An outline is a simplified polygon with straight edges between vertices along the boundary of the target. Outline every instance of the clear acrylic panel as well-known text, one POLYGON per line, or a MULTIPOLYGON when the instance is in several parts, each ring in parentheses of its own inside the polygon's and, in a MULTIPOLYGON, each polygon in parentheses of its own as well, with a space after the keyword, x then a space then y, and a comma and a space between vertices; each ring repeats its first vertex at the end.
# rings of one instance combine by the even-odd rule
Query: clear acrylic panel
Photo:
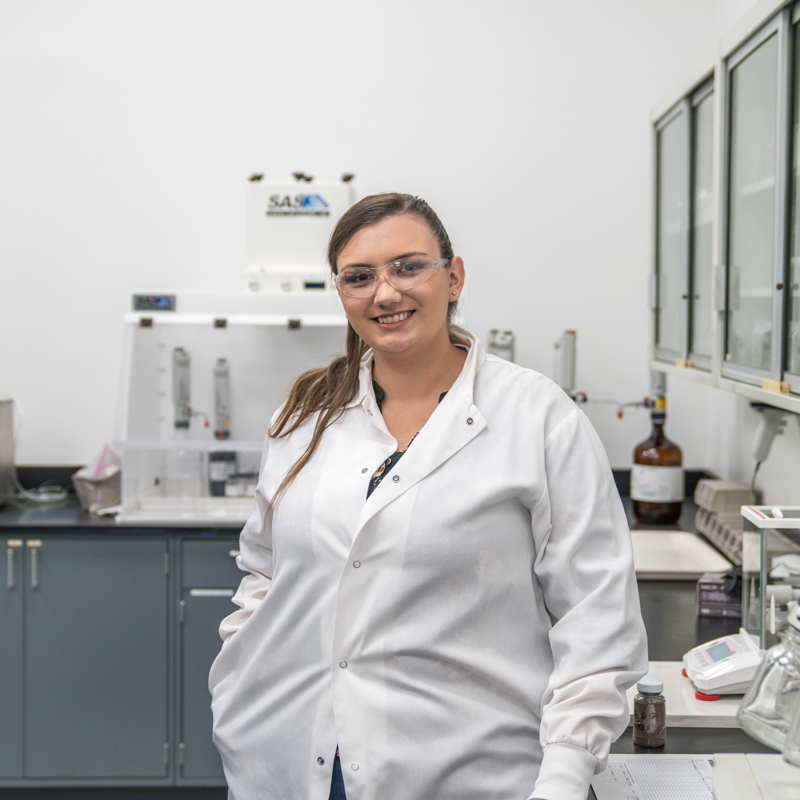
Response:
POLYGON ((711 332, 712 306, 711 299, 712 275, 713 205, 713 93, 706 96, 693 110, 693 147, 694 159, 692 195, 693 199, 692 222, 692 289, 690 309, 690 354, 711 358, 712 336, 711 332))
POLYGON ((773 273, 775 211, 776 137, 778 39, 774 34, 736 66, 731 73, 730 161, 728 239, 728 264, 729 276, 726 360, 745 367, 766 370, 771 366, 773 273))
POLYGON ((787 345, 786 369, 793 374, 800 374, 800 208, 800 137, 800 70, 800 53, 797 48, 800 44, 800 25, 796 25, 794 29, 795 48, 794 81, 795 88, 794 109, 794 125, 793 180, 791 216, 791 243, 789 281, 789 323, 787 345))
POLYGON ((679 113, 659 131, 657 145, 657 190, 658 194, 657 233, 657 269, 659 284, 656 332, 656 347, 676 353, 680 352, 682 325, 681 301, 686 269, 686 207, 688 196, 687 178, 686 123, 684 113, 679 113))

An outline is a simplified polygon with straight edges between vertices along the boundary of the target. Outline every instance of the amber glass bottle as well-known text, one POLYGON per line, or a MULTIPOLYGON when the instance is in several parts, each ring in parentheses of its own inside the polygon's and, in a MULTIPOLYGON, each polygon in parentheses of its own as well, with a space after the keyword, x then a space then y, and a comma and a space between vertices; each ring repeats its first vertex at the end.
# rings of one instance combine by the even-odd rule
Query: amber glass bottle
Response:
POLYGON ((630 494, 633 501, 633 512, 638 523, 647 525, 676 524, 680 516, 684 492, 684 478, 682 466, 682 451, 678 445, 666 438, 663 430, 666 416, 664 400, 660 399, 657 408, 651 412, 652 430, 649 438, 639 443, 634 450, 630 494))

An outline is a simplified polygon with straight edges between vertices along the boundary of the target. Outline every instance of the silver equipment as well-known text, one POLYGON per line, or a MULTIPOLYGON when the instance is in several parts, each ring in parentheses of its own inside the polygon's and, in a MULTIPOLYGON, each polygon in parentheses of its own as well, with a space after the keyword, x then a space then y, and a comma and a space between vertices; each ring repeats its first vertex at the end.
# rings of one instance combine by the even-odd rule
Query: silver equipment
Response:
POLYGON ((181 346, 173 349, 172 362, 172 396, 174 407, 174 429, 188 429, 190 425, 191 410, 190 405, 190 356, 181 346))
POLYGON ((230 376, 228 359, 218 357, 214 369, 214 436, 218 439, 225 439, 230 437, 230 376))
POLYGON ((555 381, 568 395, 573 396, 575 389, 576 351, 576 331, 567 329, 555 342, 556 357, 555 372, 555 381))
POLYGON ((508 330, 502 331, 498 329, 490 329, 487 345, 487 352, 514 363, 514 351, 515 339, 513 331, 508 330))

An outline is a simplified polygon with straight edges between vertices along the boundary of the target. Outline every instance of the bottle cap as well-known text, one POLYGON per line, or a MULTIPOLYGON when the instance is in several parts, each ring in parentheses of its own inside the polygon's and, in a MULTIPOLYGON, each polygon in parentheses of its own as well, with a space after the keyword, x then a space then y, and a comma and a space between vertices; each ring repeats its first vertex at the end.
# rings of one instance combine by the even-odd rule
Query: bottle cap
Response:
POLYGON ((788 621, 791 627, 800 632, 800 603, 795 603, 792 609, 789 613, 788 617, 788 621))
POLYGON ((663 423, 666 418, 666 412, 663 410, 652 410, 651 413, 651 421, 655 423, 663 423))
POLYGON ((637 686, 637 690, 642 693, 653 694, 660 694, 663 690, 663 682, 657 679, 645 678, 638 682, 637 686))

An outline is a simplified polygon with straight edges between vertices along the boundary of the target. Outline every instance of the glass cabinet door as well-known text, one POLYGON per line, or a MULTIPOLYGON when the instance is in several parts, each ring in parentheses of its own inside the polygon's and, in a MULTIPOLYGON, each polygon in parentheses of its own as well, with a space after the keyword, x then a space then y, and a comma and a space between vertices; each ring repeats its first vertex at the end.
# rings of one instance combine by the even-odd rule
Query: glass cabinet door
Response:
POLYGON ((714 95, 710 85, 695 93, 692 103, 692 208, 690 278, 691 284, 689 310, 689 356, 694 366, 710 369, 712 350, 712 253, 714 226, 714 186, 713 182, 714 130, 714 95))
POLYGON ((682 104, 676 112, 666 118, 657 129, 656 148, 656 206, 656 291, 655 354, 658 359, 670 361, 685 357, 684 315, 682 298, 686 293, 686 272, 688 221, 688 147, 686 104, 682 104))
MULTIPOLYGON (((787 312, 788 326, 786 344, 786 354, 784 366, 793 391, 800 393, 800 134, 800 23, 796 22, 793 29, 794 57, 793 62, 794 84, 793 113, 792 179, 790 223, 790 244, 787 295, 787 312)), ((796 20, 799 13, 795 13, 796 20)))
POLYGON ((778 66, 779 62, 779 31, 777 21, 729 62, 729 111, 727 225, 727 290, 724 373, 751 381, 775 376, 773 366, 773 342, 777 340, 774 295, 777 241, 776 211, 779 116, 778 66))

